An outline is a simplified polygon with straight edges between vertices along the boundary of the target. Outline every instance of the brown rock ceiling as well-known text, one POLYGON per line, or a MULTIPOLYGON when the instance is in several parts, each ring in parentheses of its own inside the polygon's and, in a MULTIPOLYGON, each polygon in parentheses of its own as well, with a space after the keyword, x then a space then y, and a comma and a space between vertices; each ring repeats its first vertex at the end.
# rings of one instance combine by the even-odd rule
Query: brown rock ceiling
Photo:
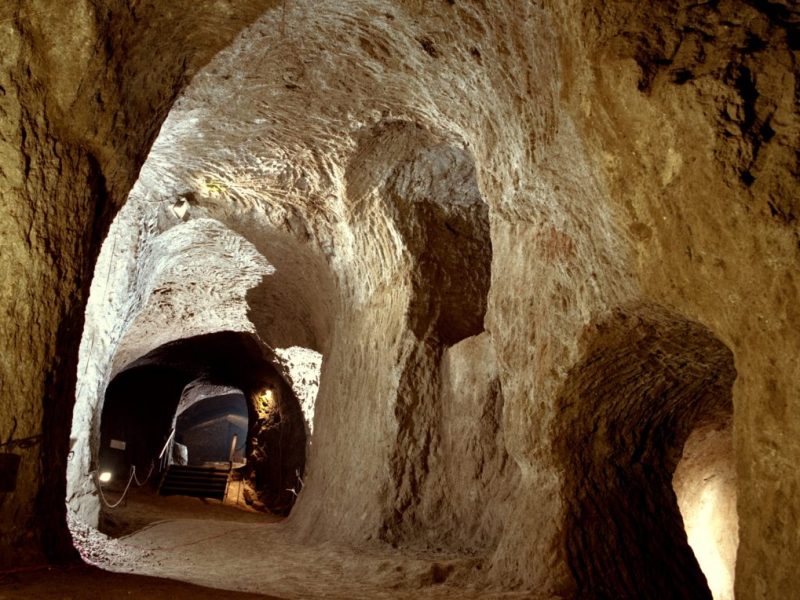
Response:
MULTIPOLYGON (((0 494, 0 565, 73 556, 65 520, 65 478, 80 340, 93 269, 110 222, 125 201, 170 110, 207 104, 216 116, 238 105, 236 73, 256 76, 270 121, 262 129, 264 157, 280 150, 308 184, 211 194, 200 185, 188 191, 207 214, 247 239, 282 273, 310 265, 287 295, 254 287, 248 295, 254 327, 263 337, 312 346, 325 354, 305 487, 290 518, 299 541, 380 541, 411 552, 441 549, 478 557, 486 568, 463 576, 474 584, 532 590, 547 596, 654 597, 671 585, 674 597, 709 597, 686 538, 670 479, 692 430, 732 418, 739 536, 735 587, 738 598, 785 598, 793 595, 800 514, 800 297, 798 9, 792 2, 474 1, 204 2, 16 0, 0 10, 0 324, 0 451, 22 456, 16 491, 0 494), (270 313, 290 315, 301 323, 284 330, 271 322, 270 313)), ((192 149, 209 174, 229 164, 192 149)), ((230 141, 223 118, 207 147, 230 141)))

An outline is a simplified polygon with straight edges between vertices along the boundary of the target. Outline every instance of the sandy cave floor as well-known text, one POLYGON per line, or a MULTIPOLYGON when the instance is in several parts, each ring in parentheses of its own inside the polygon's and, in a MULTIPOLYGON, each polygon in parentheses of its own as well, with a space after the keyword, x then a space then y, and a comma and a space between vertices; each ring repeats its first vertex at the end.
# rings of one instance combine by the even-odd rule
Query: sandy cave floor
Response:
MULTIPOLYGON (((160 496, 154 490, 147 488, 131 489, 123 504, 114 509, 104 509, 102 513, 100 531, 113 538, 118 538, 132 534, 156 523, 174 520, 178 521, 193 520, 213 520, 225 522, 252 523, 276 523, 282 521, 283 517, 251 509, 242 501, 238 506, 211 499, 194 498, 183 496, 160 496)), ((111 492, 108 498, 113 501, 119 496, 111 492)))
POLYGON ((52 567, 18 572, 0 576, 0 600, 101 600, 125 598, 167 600, 257 600, 281 599, 258 594, 224 591, 203 587, 180 581, 122 573, 114 573, 89 565, 76 565, 64 567, 52 567))
POLYGON ((103 520, 108 537, 91 529, 72 526, 76 543, 95 566, 55 568, 13 574, 0 578, 0 598, 60 598, 73 600, 122 597, 153 598, 277 598, 392 599, 503 599, 532 598, 528 593, 506 593, 463 587, 457 583, 473 578, 483 567, 478 558, 433 556, 392 549, 382 545, 358 549, 330 543, 311 546, 293 542, 290 523, 272 515, 238 509, 217 501, 180 497, 161 498, 151 491, 133 490, 124 505, 107 513, 103 520))

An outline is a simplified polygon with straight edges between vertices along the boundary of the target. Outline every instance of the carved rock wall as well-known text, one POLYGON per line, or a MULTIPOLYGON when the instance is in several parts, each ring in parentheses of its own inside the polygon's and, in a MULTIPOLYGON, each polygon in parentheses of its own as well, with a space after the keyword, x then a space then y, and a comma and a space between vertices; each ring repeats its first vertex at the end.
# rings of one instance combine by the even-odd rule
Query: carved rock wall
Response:
MULTIPOLYGON (((800 482, 794 466, 800 453, 798 296, 797 153, 797 12, 790 3, 710 2, 474 2, 293 2, 273 11, 269 2, 215 3, 201 9, 88 1, 68 10, 42 0, 17 3, 2 29, 0 183, 3 201, 3 407, 0 435, 34 439, 24 451, 18 491, 0 497, 3 557, 34 558, 46 531, 53 554, 68 553, 62 503, 78 346, 91 269, 110 218, 128 194, 161 123, 173 109, 139 181, 147 200, 169 205, 184 196, 202 218, 211 218, 245 238, 274 266, 282 285, 248 291, 249 317, 262 338, 277 346, 304 346, 324 353, 307 481, 291 520, 301 539, 331 539, 478 554, 487 568, 470 576, 487 584, 535 589, 542 594, 587 594, 605 571, 608 594, 646 588, 648 568, 634 553, 629 573, 601 553, 588 563, 585 555, 597 540, 574 537, 587 513, 573 472, 587 470, 587 484, 616 498, 640 464, 625 453, 639 446, 659 475, 640 501, 610 507, 643 518, 651 501, 665 508, 657 528, 675 552, 671 583, 698 596, 709 594, 684 538, 670 480, 692 415, 658 412, 659 435, 653 445, 608 412, 643 398, 696 400, 731 382, 740 534, 735 590, 743 598, 786 596, 792 590, 800 482), (625 355, 626 336, 586 340, 621 307, 657 305, 672 317, 667 351, 629 331, 641 353, 625 355), (605 375, 591 366, 607 350, 636 372, 656 373, 638 394, 625 394, 628 371, 597 400, 605 375), (186 79, 262 12, 259 20, 186 85, 186 79), (598 419, 620 429, 605 437, 585 428, 598 419), (680 377, 682 361, 703 366, 695 379, 680 377), (622 479, 607 478, 608 464, 623 464, 622 479), (451 494, 443 482, 463 483, 465 491, 451 494), (622 458, 608 440, 627 440, 622 458), (46 519, 33 520, 35 497, 46 519), (684 337, 708 342, 682 348, 684 337)), ((600 515, 597 523, 620 523, 618 516, 600 515)))

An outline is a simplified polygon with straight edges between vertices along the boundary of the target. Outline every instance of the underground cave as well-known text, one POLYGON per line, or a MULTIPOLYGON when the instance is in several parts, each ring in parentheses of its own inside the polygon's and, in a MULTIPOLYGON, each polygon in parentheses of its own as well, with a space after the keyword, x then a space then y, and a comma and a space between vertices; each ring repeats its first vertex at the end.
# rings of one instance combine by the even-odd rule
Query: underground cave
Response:
POLYGON ((793 597, 800 540, 800 370, 800 207, 800 54, 800 11, 792 2, 580 0, 263 0, 221 1, 14 0, 0 10, 0 308, 0 597, 291 598, 765 599, 793 597))
MULTIPOLYGON (((152 476, 152 487, 160 496, 177 495, 220 500, 225 504, 266 510, 274 515, 287 515, 300 488, 305 460, 306 433, 302 411, 294 394, 251 337, 233 332, 221 332, 183 339, 161 346, 121 370, 107 385, 100 423, 97 467, 88 474, 90 487, 96 478, 107 487, 114 487, 117 495, 112 501, 101 495, 101 521, 114 521, 114 511, 131 491, 130 482, 142 489, 152 476)), ((117 512, 126 512, 124 504, 117 512)))

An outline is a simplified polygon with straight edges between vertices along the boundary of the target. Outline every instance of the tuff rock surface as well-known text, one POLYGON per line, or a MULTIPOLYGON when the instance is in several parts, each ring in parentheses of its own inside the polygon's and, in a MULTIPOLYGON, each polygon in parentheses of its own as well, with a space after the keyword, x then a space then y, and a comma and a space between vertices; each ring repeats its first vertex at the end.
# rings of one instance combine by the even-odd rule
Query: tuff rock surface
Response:
POLYGON ((476 558, 474 569, 458 573, 463 584, 532 591, 544 597, 658 597, 666 585, 676 597, 710 597, 709 587, 683 527, 708 469, 728 490, 714 517, 725 521, 722 549, 739 598, 788 598, 793 591, 800 511, 800 380, 798 174, 798 10, 789 2, 497 1, 270 1, 187 3, 26 0, 0 12, 0 183, 2 242, 0 444, 23 457, 14 493, 0 493, 0 561, 22 562, 71 554, 64 507, 70 422, 77 397, 75 450, 70 461, 70 505, 90 515, 95 500, 82 478, 90 470, 104 388, 121 368, 165 343, 222 331, 244 332, 279 358, 281 348, 304 348, 323 355, 303 488, 288 523, 298 543, 380 543, 410 552, 442 551, 476 558), (694 443, 707 431, 731 431, 732 443, 694 443), (101 244, 116 213, 117 219, 98 262, 101 244))

